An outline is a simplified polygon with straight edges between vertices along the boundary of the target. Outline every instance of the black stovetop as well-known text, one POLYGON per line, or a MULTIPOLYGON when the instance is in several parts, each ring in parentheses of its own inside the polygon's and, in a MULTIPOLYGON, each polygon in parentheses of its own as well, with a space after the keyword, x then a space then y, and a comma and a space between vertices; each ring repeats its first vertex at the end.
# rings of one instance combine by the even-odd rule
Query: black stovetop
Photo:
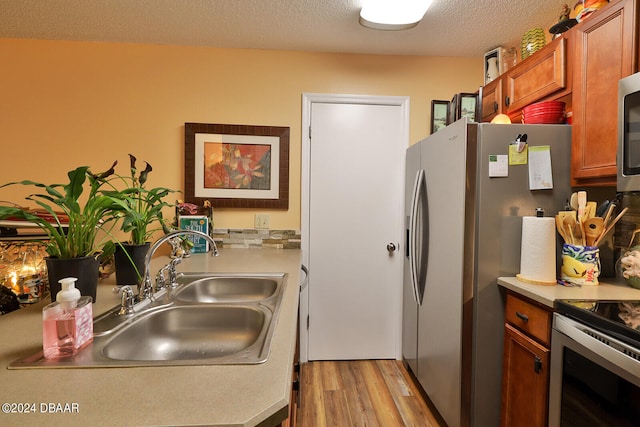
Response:
POLYGON ((556 311, 561 314, 565 315, 637 348, 640 348, 640 301, 611 301, 571 300, 556 300, 555 305, 556 311))

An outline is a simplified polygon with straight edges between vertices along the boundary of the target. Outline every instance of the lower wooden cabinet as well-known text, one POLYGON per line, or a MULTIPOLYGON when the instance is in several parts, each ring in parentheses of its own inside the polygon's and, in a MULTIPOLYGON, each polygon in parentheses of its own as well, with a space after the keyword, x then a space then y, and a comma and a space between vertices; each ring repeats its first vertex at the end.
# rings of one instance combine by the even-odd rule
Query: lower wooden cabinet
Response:
POLYGON ((505 309, 505 330, 503 364, 501 419, 501 427, 543 427, 547 425, 548 413, 548 401, 550 345, 551 311, 512 294, 508 294, 505 309))
POLYGON ((536 342, 507 323, 505 333, 503 379, 501 422, 501 426, 514 426, 541 427, 546 426, 547 420, 547 409, 549 368, 550 350, 536 342))

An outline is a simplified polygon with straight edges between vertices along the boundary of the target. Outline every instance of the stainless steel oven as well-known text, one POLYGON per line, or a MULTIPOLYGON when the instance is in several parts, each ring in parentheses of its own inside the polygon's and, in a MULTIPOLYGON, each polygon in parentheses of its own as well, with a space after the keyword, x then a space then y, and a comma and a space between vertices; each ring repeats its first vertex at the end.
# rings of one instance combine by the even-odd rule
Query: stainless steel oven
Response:
POLYGON ((587 426, 616 427, 640 426, 640 332, 634 328, 640 326, 640 302, 561 301, 556 303, 552 334, 549 401, 549 427, 587 426))

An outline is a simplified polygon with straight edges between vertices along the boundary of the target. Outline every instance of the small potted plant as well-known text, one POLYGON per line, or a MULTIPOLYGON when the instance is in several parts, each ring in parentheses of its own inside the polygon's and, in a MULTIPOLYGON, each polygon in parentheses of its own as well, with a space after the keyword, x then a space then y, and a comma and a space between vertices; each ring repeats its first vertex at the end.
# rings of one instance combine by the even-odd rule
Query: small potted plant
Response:
POLYGON ((108 181, 109 185, 101 190, 102 194, 112 200, 112 207, 121 221, 121 230, 129 234, 131 240, 115 244, 114 258, 116 281, 119 285, 132 284, 138 284, 144 275, 144 260, 150 245, 149 241, 153 234, 160 230, 168 231, 169 227, 164 220, 162 210, 172 205, 164 201, 165 196, 176 191, 164 187, 146 188, 148 175, 152 170, 151 165, 145 161, 146 167, 138 173, 135 156, 129 154, 130 162, 130 176, 113 175, 108 181))
POLYGON ((58 280, 65 277, 78 277, 78 287, 83 295, 91 296, 95 302, 98 278, 99 258, 103 253, 104 244, 109 241, 107 237, 115 225, 116 216, 111 198, 101 194, 101 187, 107 182, 107 178, 114 173, 116 161, 109 170, 99 174, 92 174, 88 166, 81 166, 68 172, 68 182, 64 184, 45 184, 27 180, 3 184, 0 188, 12 185, 20 185, 31 186, 44 191, 30 195, 25 198, 39 205, 38 211, 27 208, 0 206, 0 219, 12 219, 28 221, 37 225, 47 235, 46 251, 49 256, 45 258, 52 301, 60 287, 58 280), (100 231, 104 231, 105 235, 101 236, 100 231), (87 189, 89 194, 84 194, 87 189))

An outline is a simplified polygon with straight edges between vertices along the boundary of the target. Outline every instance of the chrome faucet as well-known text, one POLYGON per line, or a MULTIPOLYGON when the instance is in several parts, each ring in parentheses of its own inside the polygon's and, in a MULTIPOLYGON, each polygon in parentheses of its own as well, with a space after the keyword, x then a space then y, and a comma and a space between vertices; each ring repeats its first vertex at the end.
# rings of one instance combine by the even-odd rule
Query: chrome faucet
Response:
MULTIPOLYGON (((207 234, 196 230, 179 230, 168 233, 160 238, 151 246, 146 255, 144 264, 145 268, 145 272, 144 279, 140 286, 137 299, 142 300, 146 298, 152 298, 153 292, 153 286, 150 275, 150 263, 153 256, 157 249, 165 242, 169 242, 176 237, 188 235, 192 235, 206 239, 210 243, 212 256, 218 256, 219 254, 217 246, 213 238, 207 234)), ((175 269, 175 264, 171 263, 175 269)))

